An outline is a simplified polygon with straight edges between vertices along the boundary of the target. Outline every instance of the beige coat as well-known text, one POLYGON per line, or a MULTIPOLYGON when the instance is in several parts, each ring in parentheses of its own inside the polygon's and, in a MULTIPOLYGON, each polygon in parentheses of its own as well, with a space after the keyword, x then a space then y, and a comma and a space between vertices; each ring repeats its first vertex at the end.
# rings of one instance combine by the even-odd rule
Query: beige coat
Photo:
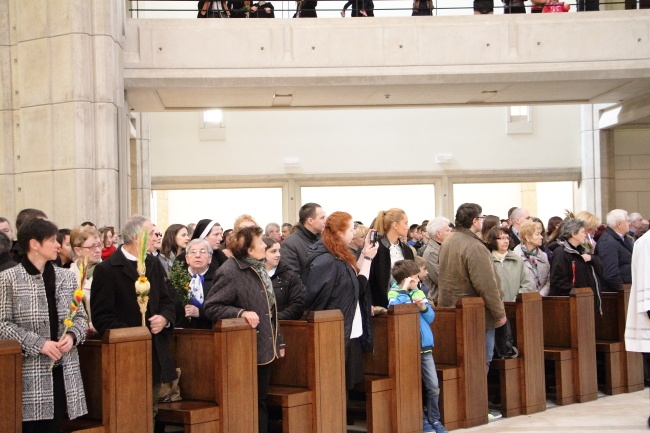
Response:
POLYGON ((453 307, 458 299, 466 297, 481 297, 485 303, 486 313, 486 329, 495 329, 496 322, 506 316, 491 254, 487 248, 479 238, 468 229, 460 228, 444 242, 441 248, 439 262, 440 268, 438 305, 442 307, 453 307))

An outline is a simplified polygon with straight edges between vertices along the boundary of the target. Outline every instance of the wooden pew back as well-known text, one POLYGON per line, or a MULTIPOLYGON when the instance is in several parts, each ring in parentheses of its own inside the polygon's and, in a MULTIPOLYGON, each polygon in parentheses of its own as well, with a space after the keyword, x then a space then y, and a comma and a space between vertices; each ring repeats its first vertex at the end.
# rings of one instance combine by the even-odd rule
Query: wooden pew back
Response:
MULTIPOLYGON (((544 411, 546 407, 544 367, 544 358, 542 298, 538 292, 519 293, 515 302, 504 302, 507 317, 511 327, 515 344, 519 351, 520 367, 519 382, 521 413, 528 414, 544 411)), ((503 391, 502 394, 502 403, 504 400, 503 391)))
MULTIPOLYGON (((303 388, 310 391, 313 409, 311 413, 311 431, 315 433, 334 433, 346 431, 345 413, 346 409, 344 327, 343 316, 338 309, 328 311, 315 311, 310 313, 305 320, 281 321, 281 328, 286 348, 285 357, 274 362, 271 380, 272 387, 294 387, 303 388)), ((285 411, 284 416, 293 416, 291 411, 285 411)), ((282 420, 292 426, 293 420, 282 420)), ((302 411, 298 413, 310 413, 302 411)))
POLYGON ((599 371, 599 375, 604 387, 604 393, 615 395, 624 392, 634 392, 644 388, 643 375, 643 361, 641 353, 629 352, 625 351, 625 340, 624 335, 631 284, 621 286, 617 292, 606 292, 601 294, 602 316, 597 314, 595 318, 596 330, 596 341, 597 351, 604 359, 604 364, 599 371))
MULTIPOLYGON (((113 433, 128 431, 153 432, 152 412, 151 333, 144 326, 109 330, 104 333, 101 340, 89 339, 84 344, 77 347, 79 355, 81 371, 89 413, 83 419, 98 420, 103 427, 102 431, 113 433)), ((74 427, 78 424, 82 424, 84 420, 72 420, 66 428, 72 431, 97 431, 74 427)))
POLYGON ((22 352, 20 344, 15 340, 2 340, 0 343, 0 390, 0 407, 3 408, 3 416, 0 417, 0 432, 19 432, 22 428, 22 352))
POLYGON ((234 433, 255 431, 257 425, 257 338, 255 330, 248 325, 244 319, 227 319, 216 322, 212 330, 190 329, 176 329, 174 336, 174 353, 176 366, 182 370, 179 384, 182 399, 215 402, 221 409, 221 431, 234 433))
POLYGON ((483 300, 478 297, 460 298, 454 308, 435 307, 436 316, 432 326, 435 344, 433 353, 441 385, 441 413, 446 428, 467 428, 487 423, 487 388, 485 354, 486 346, 485 309, 483 300))
POLYGON ((367 401, 369 431, 398 433, 418 431, 422 429, 422 405, 419 309, 415 304, 404 304, 390 307, 387 315, 373 316, 374 340, 374 352, 364 354, 364 372, 371 379, 366 381, 366 399, 375 398, 379 401, 367 401), (373 378, 378 380, 377 392, 373 393, 373 378), (380 380, 383 376, 387 380, 380 380))
MULTIPOLYGON (((572 370, 570 377, 573 389, 562 400, 558 394, 558 402, 564 404, 573 401, 583 402, 597 399, 596 356, 594 307, 593 292, 591 288, 577 288, 572 290, 570 296, 543 297, 544 336, 545 358, 552 351, 571 349, 570 358, 564 364, 572 370)), ((558 393, 560 392, 562 387, 558 386, 558 393)), ((556 376, 560 370, 556 370, 556 376)))

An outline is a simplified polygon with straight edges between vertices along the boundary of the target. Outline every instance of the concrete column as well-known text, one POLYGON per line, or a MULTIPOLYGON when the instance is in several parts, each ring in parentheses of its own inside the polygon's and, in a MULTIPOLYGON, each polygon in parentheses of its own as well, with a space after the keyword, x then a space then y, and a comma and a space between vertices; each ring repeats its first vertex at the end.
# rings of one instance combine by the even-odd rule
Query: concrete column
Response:
POLYGON ((528 209, 531 215, 535 216, 538 215, 537 208, 537 197, 536 182, 529 182, 527 183, 521 183, 521 199, 522 207, 528 209))
POLYGON ((132 214, 140 214, 146 216, 150 216, 151 210, 151 183, 149 151, 150 147, 150 130, 149 117, 148 113, 135 113, 135 139, 131 139, 130 144, 130 164, 129 168, 130 190, 130 204, 132 214))
POLYGON ((124 138, 120 133, 118 110, 124 106, 122 47, 124 39, 124 5, 122 0, 0 0, 0 85, 2 101, 0 108, 0 144, 2 171, 2 187, 0 191, 0 214, 12 219, 20 208, 31 207, 42 209, 61 227, 70 227, 89 219, 99 225, 117 225, 119 209, 123 204, 118 193, 118 145, 124 138))
POLYGON ((614 207, 614 161, 613 146, 610 139, 610 130, 598 130, 599 107, 594 105, 581 105, 581 148, 582 170, 582 207, 573 211, 586 210, 595 214, 602 218, 614 207))

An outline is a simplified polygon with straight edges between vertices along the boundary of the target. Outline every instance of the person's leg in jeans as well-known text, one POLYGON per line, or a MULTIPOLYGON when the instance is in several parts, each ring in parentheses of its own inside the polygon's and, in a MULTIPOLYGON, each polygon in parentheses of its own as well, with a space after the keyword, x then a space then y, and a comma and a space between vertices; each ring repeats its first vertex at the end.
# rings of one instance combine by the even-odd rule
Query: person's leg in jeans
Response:
POLYGON ((489 371, 489 366, 493 356, 495 344, 495 329, 487 329, 486 332, 486 372, 489 371))
POLYGON ((425 400, 426 398, 427 418, 431 425, 440 421, 439 398, 440 390, 433 357, 431 352, 426 352, 421 354, 421 363, 422 379, 426 393, 425 400))

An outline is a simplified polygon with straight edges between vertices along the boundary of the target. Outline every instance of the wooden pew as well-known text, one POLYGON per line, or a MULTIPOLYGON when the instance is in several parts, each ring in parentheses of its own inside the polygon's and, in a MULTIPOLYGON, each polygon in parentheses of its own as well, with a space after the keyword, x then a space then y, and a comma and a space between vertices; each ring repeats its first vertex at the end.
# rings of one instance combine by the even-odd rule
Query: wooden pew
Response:
POLYGON ((570 296, 551 296, 543 298, 544 348, 544 357, 546 361, 552 364, 555 378, 556 396, 556 404, 563 405, 578 402, 592 401, 597 399, 596 355, 594 308, 593 291, 589 288, 577 288, 572 290, 570 296))
POLYGON ((343 316, 339 310, 311 312, 305 320, 283 320, 280 324, 286 347, 285 357, 274 361, 269 391, 268 406, 281 408, 281 432, 286 433, 346 433, 345 355, 344 350, 344 327, 343 316))
POLYGON ((519 352, 518 357, 514 359, 493 359, 490 365, 490 370, 498 371, 501 402, 501 412, 506 417, 540 412, 546 410, 546 395, 545 391, 542 298, 538 292, 519 293, 515 302, 504 302, 507 317, 512 329, 514 342, 519 352))
POLYGON ((367 432, 372 433, 409 433, 422 431, 422 398, 419 317, 419 310, 416 304, 403 304, 389 307, 387 315, 373 316, 374 334, 374 353, 364 354, 364 370, 366 379, 363 387, 366 397, 367 432))
POLYGON ((604 368, 599 373, 599 381, 603 386, 603 391, 607 394, 613 395, 638 391, 644 388, 643 365, 642 354, 637 352, 626 352, 625 347, 625 341, 624 337, 628 304, 631 285, 623 285, 617 292, 606 292, 601 294, 603 317, 597 314, 595 318, 596 330, 596 353, 604 358, 604 368))
POLYGON ((22 352, 20 344, 15 340, 2 340, 0 343, 0 391, 0 406, 3 411, 3 416, 0 417, 0 432, 14 433, 18 433, 22 431, 22 352))
POLYGON ((153 432, 152 408, 151 355, 151 335, 148 329, 143 327, 134 327, 110 330, 104 333, 101 340, 91 338, 78 347, 81 371, 88 408, 88 414, 75 420, 63 422, 61 431, 75 433, 88 433, 153 432))
POLYGON ((467 428, 486 424, 488 411, 486 369, 485 310, 483 300, 477 297, 459 299, 455 307, 434 307, 436 316, 432 326, 435 344, 433 352, 441 393, 439 403, 442 421, 447 429, 467 428))
POLYGON ((192 329, 175 329, 174 334, 174 355, 176 366, 182 370, 179 384, 182 401, 167 403, 159 403, 157 420, 161 422, 184 425, 186 433, 248 433, 257 430, 257 340, 256 331, 241 318, 217 321, 212 330, 192 329))

